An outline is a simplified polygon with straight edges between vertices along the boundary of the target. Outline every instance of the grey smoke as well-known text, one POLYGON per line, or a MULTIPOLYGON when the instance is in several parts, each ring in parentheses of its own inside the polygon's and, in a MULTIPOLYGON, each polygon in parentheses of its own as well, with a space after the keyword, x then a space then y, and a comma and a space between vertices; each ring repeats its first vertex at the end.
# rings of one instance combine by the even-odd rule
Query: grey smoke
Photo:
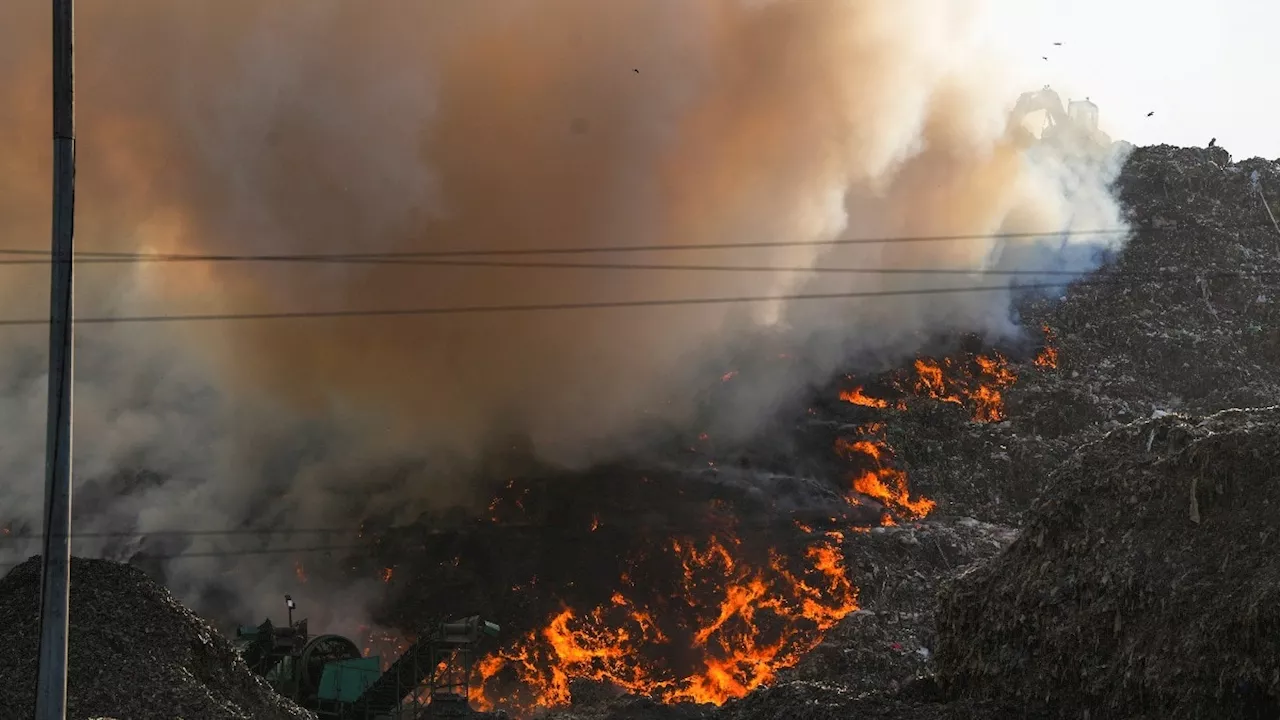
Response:
MULTIPOLYGON (((980 3, 854 3, 837 0, 490 0, 369 3, 311 0, 82 3, 78 20, 80 152, 78 238, 81 249, 216 253, 311 253, 665 245, 896 236, 991 234, 991 240, 598 256, 598 260, 894 268, 951 267, 975 271, 957 277, 497 269, 323 264, 160 264, 85 266, 79 273, 78 310, 95 315, 521 304, 1010 284, 984 269, 1089 270, 1125 237, 1051 234, 1123 226, 1109 187, 1116 165, 1030 145, 1004 126, 1015 93, 994 60, 964 42, 966 23, 980 3), (1035 240, 998 240, 1001 232, 1048 232, 1035 240)), ((806 376, 779 377, 733 408, 735 430, 746 434, 786 392, 837 368, 850 349, 909 351, 925 335, 943 328, 1012 334, 1008 292, 764 304, 427 317, 82 327, 79 332, 75 443, 83 529, 138 531, 254 526, 331 526, 377 511, 408 522, 424 508, 474 499, 486 490, 459 483, 501 437, 524 436, 542 461, 580 466, 634 449, 648 422, 687 420, 711 366, 760 333, 809 354, 806 376), (382 490, 367 479, 404 465, 422 468, 382 490)), ((48 237, 47 11, 37 2, 0 5, 0 239, 9 247, 44 247, 48 237)), ((0 516, 38 531, 43 456, 43 330, 4 330, 0 516)), ((186 558, 168 567, 179 593, 198 599, 206 587, 231 585, 247 606, 268 603, 292 583, 291 559, 260 556, 186 558)), ((0 282, 6 317, 42 316, 47 310, 46 271, 7 267, 0 282)), ((236 549, 253 539, 201 536, 174 543, 173 552, 236 549)), ((135 548, 87 541, 79 551, 125 553, 135 548)), ((34 552, 4 544, 6 562, 34 552)))

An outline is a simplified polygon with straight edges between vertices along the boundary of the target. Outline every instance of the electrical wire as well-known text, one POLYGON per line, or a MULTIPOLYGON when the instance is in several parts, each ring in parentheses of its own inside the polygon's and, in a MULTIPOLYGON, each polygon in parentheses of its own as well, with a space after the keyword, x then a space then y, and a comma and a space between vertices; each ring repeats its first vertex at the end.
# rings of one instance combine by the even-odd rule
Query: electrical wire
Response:
MULTIPOLYGON (((405 308, 291 311, 239 313, 78 317, 73 320, 76 325, 130 324, 181 322, 325 319, 412 316, 430 316, 662 307, 832 300, 932 295, 1065 289, 1071 287, 1121 284, 1127 278, 1114 275, 1110 277, 1082 278, 1059 282, 930 288, 767 295, 548 303, 405 308)), ((46 326, 49 321, 45 318, 0 318, 0 327, 46 326)), ((1229 273, 1224 275, 1234 278, 1276 276, 1280 273, 1229 273)), ((1190 274, 1179 278, 1167 276, 1148 276, 1151 282, 1191 278, 1190 274)), ((1202 274, 1196 277, 1213 277, 1202 274)))
MULTIPOLYGON (((83 252, 76 255, 76 262, 333 262, 342 263, 375 260, 400 260, 506 256, 603 254, 614 253, 769 249, 795 247, 825 247, 850 245, 1063 238, 1077 236, 1117 235, 1168 231, 1162 228, 1105 228, 1094 230, 1070 230, 1055 232, 993 233, 910 236, 885 236, 873 238, 838 238, 826 240, 703 243, 676 245, 651 244, 591 247, 502 248, 370 253, 228 254, 141 253, 137 252, 83 252)), ((39 260, 25 262, 48 263, 48 249, 0 248, 0 255, 42 256, 39 260)))
MULTIPOLYGON (((138 252, 76 252, 76 263, 196 262, 373 263, 396 263, 415 264, 411 261, 507 256, 570 255, 651 252, 738 250, 810 247, 816 248, 860 245, 938 242, 988 241, 1098 236, 1143 235, 1176 232, 1177 228, 1138 227, 1134 228, 1101 228, 1093 230, 1069 230, 1054 232, 994 233, 908 236, 888 236, 869 238, 837 238, 825 240, 700 243, 679 245, 649 244, 595 247, 494 248, 368 253, 278 253, 256 254, 205 254, 138 252)), ((0 248, 0 255, 32 256, 25 259, 0 260, 0 264, 48 264, 50 251, 46 249, 16 248, 0 248)), ((1221 226, 1227 230, 1262 228, 1270 227, 1267 223, 1253 222, 1221 226)))
MULTIPOLYGON (((1061 270, 1014 270, 955 268, 895 268, 700 264, 585 262, 475 260, 398 259, 363 258, 337 262, 386 266, 417 267, 528 269, 613 270, 624 271, 676 271, 721 272, 847 274, 897 275, 920 275, 941 274, 945 275, 998 276, 1074 276, 1084 274, 1079 271, 1061 270)), ((49 265, 49 260, 22 260, 16 261, 0 260, 0 265, 49 265)), ((91 260, 77 260, 77 264, 99 264, 91 260)))
MULTIPOLYGON (((415 526, 391 526, 368 530, 372 539, 357 543, 304 545, 300 546, 226 549, 154 554, 140 552, 130 560, 155 560, 168 561, 198 558, 256 556, 365 551, 378 546, 383 536, 397 532, 412 533, 406 541, 425 536, 445 536, 481 532, 488 530, 532 530, 543 536, 577 537, 593 533, 640 528, 650 532, 675 533, 688 532, 691 528, 673 522, 603 523, 592 529, 566 526, 562 523, 544 524, 525 522, 491 523, 446 529, 415 526)), ((194 531, 179 530, 146 532, 72 532, 73 539, 139 539, 151 537, 223 537, 302 534, 351 535, 363 532, 360 528, 347 527, 326 529, 317 528, 299 529, 280 528, 194 531)), ((731 523, 734 529, 776 528, 795 523, 786 519, 759 521, 736 519, 731 523)), ((38 533, 0 535, 0 541, 36 541, 42 538, 38 533)), ((0 568, 13 568, 21 562, 0 563, 0 568)), ((831 530, 814 530, 808 534, 827 535, 831 530)))

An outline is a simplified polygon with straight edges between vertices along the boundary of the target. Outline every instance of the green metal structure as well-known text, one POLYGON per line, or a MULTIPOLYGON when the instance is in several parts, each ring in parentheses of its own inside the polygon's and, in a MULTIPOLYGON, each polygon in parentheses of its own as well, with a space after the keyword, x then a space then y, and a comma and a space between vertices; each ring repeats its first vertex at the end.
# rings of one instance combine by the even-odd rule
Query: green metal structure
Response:
POLYGON ((236 638, 237 649, 252 671, 266 679, 275 691, 317 714, 323 720, 413 720, 450 717, 497 718, 503 714, 475 712, 468 703, 474 648, 483 638, 497 636, 500 626, 476 616, 436 624, 428 629, 383 671, 381 656, 363 657, 358 646, 348 638, 330 634, 310 636, 306 620, 292 622, 293 601, 288 595, 289 625, 277 628, 269 619, 257 626, 240 626, 236 638))

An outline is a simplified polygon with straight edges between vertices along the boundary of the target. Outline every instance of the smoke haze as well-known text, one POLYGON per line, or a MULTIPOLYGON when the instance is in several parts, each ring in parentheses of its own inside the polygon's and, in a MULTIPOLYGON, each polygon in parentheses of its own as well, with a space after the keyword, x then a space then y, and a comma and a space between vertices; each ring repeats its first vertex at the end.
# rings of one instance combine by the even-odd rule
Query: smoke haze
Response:
MULTIPOLYGON (((1029 145, 1006 128, 1008 109, 1019 91, 969 31, 984 12, 980 2, 800 0, 423 0, 371 3, 335 0, 81 2, 77 16, 78 249, 235 254, 362 253, 651 246, 1089 230, 1123 225, 1107 186, 1115 170, 1029 145)), ((924 333, 950 329, 1012 333, 1009 291, 839 300, 417 316, 80 326, 77 336, 76 456, 84 529, 225 528, 248 523, 314 526, 350 519, 352 498, 374 510, 418 510, 435 495, 465 496, 442 471, 423 471, 379 495, 361 480, 405 460, 437 453, 463 468, 508 436, 525 437, 546 462, 582 464, 629 448, 639 427, 655 418, 678 421, 707 365, 734 343, 763 330, 808 340, 817 366, 834 369, 850 348, 910 350, 924 333)), ((77 309, 82 315, 224 313, 522 305, 1008 285, 1010 277, 463 267, 406 263, 171 263, 82 264, 77 276, 77 309)), ((47 4, 15 0, 0 6, 0 245, 47 247, 51 172, 47 4)), ((1051 238, 498 258, 488 260, 991 270, 1088 270, 1121 236, 1051 238)), ((44 431, 44 329, 4 329, 0 376, 4 395, 0 515, 39 530, 44 431)), ((47 266, 0 267, 6 318, 47 314, 47 266)), ((182 562, 187 594, 227 570, 225 557, 182 562)), ((760 387, 755 411, 765 412, 781 390, 760 387)))

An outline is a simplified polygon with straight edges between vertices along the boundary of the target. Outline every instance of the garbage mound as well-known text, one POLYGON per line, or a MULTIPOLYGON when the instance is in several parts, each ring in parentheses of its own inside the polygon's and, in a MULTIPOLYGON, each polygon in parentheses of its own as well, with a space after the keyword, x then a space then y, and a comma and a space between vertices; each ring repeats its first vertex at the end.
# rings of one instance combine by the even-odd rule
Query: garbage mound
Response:
POLYGON ((1255 410, 1228 410, 1198 421, 1171 415, 1125 426, 1080 449, 1050 478, 1044 495, 1027 516, 1024 531, 1002 556, 963 573, 940 592, 936 661, 939 686, 951 697, 1017 700, 1028 711, 1063 717, 1191 718, 1196 717, 1279 717, 1280 709, 1280 527, 1275 520, 1280 504, 1280 406, 1255 410))
MULTIPOLYGON (((203 720, 298 720, 315 717, 277 695, 242 663, 229 642, 136 568, 108 561, 75 558, 72 562, 69 648, 68 719, 81 720, 102 716, 132 720, 199 718, 203 720)), ((6 641, 0 649, 0 673, 10 681, 0 684, 0 705, 6 717, 28 716, 34 709, 39 629, 40 557, 32 557, 0 579, 0 626, 5 629, 6 641)))
POLYGON ((1257 158, 1233 162, 1223 148, 1181 148, 1164 145, 1138 148, 1130 155, 1116 186, 1134 233, 1122 252, 1087 281, 1072 287, 1063 300, 1043 298, 1021 314, 1030 327, 1045 325, 1053 332, 1059 351, 1058 372, 1029 378, 1010 390, 1009 415, 1045 438, 1072 436, 1087 428, 1142 420, 1158 409, 1200 416, 1231 408, 1268 406, 1280 397, 1280 269, 1280 228, 1271 219, 1280 209, 1280 163, 1257 158))

